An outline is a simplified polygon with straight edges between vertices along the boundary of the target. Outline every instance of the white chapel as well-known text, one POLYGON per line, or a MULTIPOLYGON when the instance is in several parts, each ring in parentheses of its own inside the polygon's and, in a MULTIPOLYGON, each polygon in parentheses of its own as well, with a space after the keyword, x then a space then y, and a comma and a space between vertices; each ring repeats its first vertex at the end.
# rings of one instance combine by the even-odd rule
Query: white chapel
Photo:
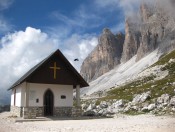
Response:
POLYGON ((15 83, 8 89, 12 91, 11 96, 11 112, 19 117, 28 118, 34 118, 42 116, 72 116, 73 106, 73 90, 76 89, 76 102, 77 106, 80 106, 80 88, 89 86, 88 84, 75 69, 61 52, 60 50, 57 50, 54 52, 45 59, 35 66, 25 74, 15 83))

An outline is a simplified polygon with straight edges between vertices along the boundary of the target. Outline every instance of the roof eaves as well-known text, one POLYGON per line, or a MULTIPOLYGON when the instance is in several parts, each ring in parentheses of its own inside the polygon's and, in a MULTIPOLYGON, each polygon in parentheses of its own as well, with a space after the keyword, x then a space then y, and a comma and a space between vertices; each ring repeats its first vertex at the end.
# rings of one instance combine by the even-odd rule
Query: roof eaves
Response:
POLYGON ((31 76, 34 71, 38 69, 41 65, 49 59, 56 51, 52 53, 50 55, 44 59, 39 63, 37 64, 33 67, 27 72, 19 79, 7 90, 10 90, 24 82, 25 80, 31 76))

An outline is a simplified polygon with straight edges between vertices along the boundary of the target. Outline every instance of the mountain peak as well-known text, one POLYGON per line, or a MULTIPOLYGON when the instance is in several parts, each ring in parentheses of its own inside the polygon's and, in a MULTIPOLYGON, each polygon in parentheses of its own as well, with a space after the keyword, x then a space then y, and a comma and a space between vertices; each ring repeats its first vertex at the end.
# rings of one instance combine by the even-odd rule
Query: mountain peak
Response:
POLYGON ((103 34, 112 34, 112 33, 109 28, 104 28, 103 31, 102 35, 103 34))
POLYGON ((99 41, 97 46, 89 55, 84 61, 81 67, 81 69, 80 73, 86 81, 90 82, 91 81, 97 78, 107 72, 114 68, 114 67, 120 63, 121 53, 122 55, 122 49, 124 41, 124 35, 120 34, 117 34, 121 37, 117 37, 107 28, 105 28, 99 38, 99 41))
MULTIPOLYGON (((99 38, 99 43, 97 46, 85 60, 82 65, 80 74, 89 82, 94 80, 105 73, 113 69, 117 66, 122 63, 126 63, 130 60, 135 56, 135 61, 138 61, 153 51, 157 49, 161 53, 165 53, 175 49, 175 36, 174 38, 175 30, 175 21, 174 16, 168 9, 164 7, 160 1, 156 0, 158 2, 148 1, 150 2, 144 1, 140 6, 140 10, 137 11, 140 13, 136 13, 131 16, 127 16, 125 23, 125 36, 121 33, 114 35, 108 28, 104 28, 102 33, 99 38)), ((169 8, 174 11, 174 7, 173 9, 169 8)))

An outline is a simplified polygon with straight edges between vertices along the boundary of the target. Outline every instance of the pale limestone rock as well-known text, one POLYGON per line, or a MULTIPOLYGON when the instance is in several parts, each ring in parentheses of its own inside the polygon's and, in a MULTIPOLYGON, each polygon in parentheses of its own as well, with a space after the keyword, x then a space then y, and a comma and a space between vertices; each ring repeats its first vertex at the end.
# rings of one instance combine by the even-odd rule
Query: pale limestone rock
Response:
POLYGON ((156 105, 155 104, 151 104, 148 106, 148 110, 150 111, 154 109, 155 109, 156 105))
POLYGON ((146 112, 148 111, 148 107, 143 107, 141 110, 141 111, 146 112))
POLYGON ((102 34, 99 39, 99 43, 97 46, 89 55, 84 61, 81 67, 81 71, 80 72, 84 79, 89 82, 97 78, 107 72, 111 70, 122 62, 126 62, 134 56, 136 55, 136 61, 138 61, 151 52, 156 49, 161 53, 166 53, 174 49, 175 49, 175 16, 174 14, 175 10, 174 6, 174 2, 172 2, 172 6, 169 10, 157 0, 155 2, 151 2, 151 4, 146 1, 141 4, 139 13, 135 13, 139 15, 133 15, 126 18, 125 25, 125 36, 120 33, 117 35, 112 34, 109 29, 104 29, 102 34))
POLYGON ((171 99, 169 104, 172 106, 175 106, 175 97, 174 95, 171 99))
MULTIPOLYGON (((140 16, 134 17, 134 15, 127 18, 125 24, 125 39, 121 61, 124 62, 128 61, 131 58, 135 55, 137 55, 137 60, 139 60, 149 53, 157 48, 159 49, 159 51, 163 53, 168 52, 174 49, 175 47, 175 19, 175 15, 172 14, 169 9, 165 9, 167 8, 163 6, 165 5, 161 5, 161 2, 157 1, 157 3, 153 2, 151 4, 145 1, 145 3, 142 3, 140 7, 140 13, 139 11, 140 16)), ((175 12, 175 9, 173 9, 173 12, 175 12)))
POLYGON ((112 107, 115 108, 120 108, 124 107, 124 101, 121 99, 117 101, 112 104, 112 107))
POLYGON ((89 110, 95 109, 96 105, 94 104, 90 104, 86 110, 87 111, 91 111, 89 110))
POLYGON ((133 99, 132 102, 134 104, 143 103, 144 102, 150 97, 151 93, 149 90, 148 92, 136 95, 133 99))
POLYGON ((100 104, 100 108, 107 108, 108 107, 108 103, 106 101, 102 101, 100 104))
POLYGON ((114 33, 113 35, 109 29, 104 29, 102 34, 99 39, 98 45, 97 46, 89 55, 84 61, 81 67, 81 69, 80 73, 86 81, 90 82, 91 81, 102 75, 107 72, 114 68, 116 65, 120 64, 120 60, 123 48, 124 36, 122 33, 117 34, 115 37, 114 33))
POLYGON ((157 103, 160 104, 164 104, 162 103, 168 104, 170 97, 168 94, 162 94, 164 95, 160 95, 162 96, 157 98, 157 103))

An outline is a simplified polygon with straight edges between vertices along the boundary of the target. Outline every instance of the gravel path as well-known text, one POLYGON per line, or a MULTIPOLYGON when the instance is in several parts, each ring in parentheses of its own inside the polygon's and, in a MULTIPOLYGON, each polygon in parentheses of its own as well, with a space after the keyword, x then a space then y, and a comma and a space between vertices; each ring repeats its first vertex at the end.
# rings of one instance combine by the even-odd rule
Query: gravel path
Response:
POLYGON ((119 115, 113 118, 100 119, 96 119, 76 120, 64 120, 44 121, 27 122, 19 123, 15 123, 13 118, 7 118, 9 114, 10 113, 6 112, 4 113, 0 113, 0 132, 175 132, 175 117, 163 116, 144 115, 132 116, 119 115))

